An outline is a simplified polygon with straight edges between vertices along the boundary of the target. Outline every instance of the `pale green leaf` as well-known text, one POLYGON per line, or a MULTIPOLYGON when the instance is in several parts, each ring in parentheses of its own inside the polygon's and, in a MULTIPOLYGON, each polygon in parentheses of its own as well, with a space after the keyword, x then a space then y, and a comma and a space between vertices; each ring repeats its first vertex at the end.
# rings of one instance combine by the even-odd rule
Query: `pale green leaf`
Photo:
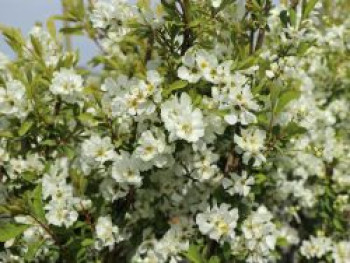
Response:
POLYGON ((25 225, 10 223, 6 223, 8 224, 4 224, 0 225, 0 242, 5 242, 11 239, 16 237, 24 232, 29 226, 30 225, 25 225))

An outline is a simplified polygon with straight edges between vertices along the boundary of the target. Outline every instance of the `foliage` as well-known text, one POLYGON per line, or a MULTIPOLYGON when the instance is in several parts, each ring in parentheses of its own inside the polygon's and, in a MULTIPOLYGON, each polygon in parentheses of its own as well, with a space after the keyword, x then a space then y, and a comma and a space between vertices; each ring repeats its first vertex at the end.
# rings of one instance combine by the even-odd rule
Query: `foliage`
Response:
POLYGON ((349 4, 347 0, 324 0, 282 1, 276 7, 271 0, 163 0, 158 3, 142 0, 133 5, 121 0, 99 1, 63 0, 64 12, 48 19, 46 25, 37 25, 25 36, 16 28, 0 27, 0 31, 16 56, 10 60, 0 53, 0 262, 182 262, 205 263, 248 262, 350 262, 350 186, 349 135, 350 35, 349 4), (94 43, 99 51, 86 66, 79 65, 79 51, 71 47, 70 36, 78 36, 94 43))

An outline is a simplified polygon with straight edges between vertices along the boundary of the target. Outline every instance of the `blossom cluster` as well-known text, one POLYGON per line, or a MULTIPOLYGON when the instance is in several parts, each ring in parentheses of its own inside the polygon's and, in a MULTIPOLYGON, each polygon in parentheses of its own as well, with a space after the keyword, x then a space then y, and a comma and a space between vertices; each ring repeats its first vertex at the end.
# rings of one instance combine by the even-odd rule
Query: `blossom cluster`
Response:
POLYGON ((46 30, 38 25, 25 37, 14 29, 5 28, 3 33, 17 57, 10 60, 0 53, 0 240, 0 262, 126 262, 137 263, 224 262, 325 262, 350 263, 350 146, 349 142, 350 22, 346 12, 350 10, 346 0, 328 1, 304 1, 273 6, 272 1, 194 1, 184 0, 162 1, 157 5, 141 0, 135 5, 122 0, 92 1, 85 5, 84 1, 67 1, 66 13, 57 17, 72 26, 57 32, 50 19, 46 30), (86 67, 78 64, 79 53, 64 49, 61 35, 78 31, 89 36, 101 51, 86 67))

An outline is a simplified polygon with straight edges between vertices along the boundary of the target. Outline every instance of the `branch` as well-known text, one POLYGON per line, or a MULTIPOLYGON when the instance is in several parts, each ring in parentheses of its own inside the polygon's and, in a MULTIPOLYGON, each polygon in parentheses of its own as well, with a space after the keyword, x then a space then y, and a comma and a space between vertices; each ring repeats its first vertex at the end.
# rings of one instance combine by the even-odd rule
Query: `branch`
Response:
POLYGON ((254 47, 254 37, 255 31, 253 28, 250 32, 249 41, 250 42, 249 49, 249 53, 250 55, 254 53, 255 48, 254 47))
MULTIPOLYGON (((66 50, 67 51, 71 51, 72 49, 72 45, 71 38, 69 34, 64 34, 64 39, 66 50)), ((62 7, 62 11, 64 15, 66 15, 68 10, 67 11, 67 6, 65 2, 65 0, 61 0, 62 7)), ((70 27, 69 26, 69 21, 68 23, 65 19, 63 22, 63 26, 66 28, 70 27)))
POLYGON ((190 23, 190 0, 181 0, 183 1, 179 1, 182 8, 183 16, 183 21, 185 29, 184 30, 184 38, 183 43, 181 49, 181 54, 184 55, 187 50, 192 46, 193 39, 192 38, 192 31, 189 25, 190 23))
POLYGON ((150 60, 152 56, 153 46, 154 46, 155 34, 152 28, 152 32, 150 36, 147 40, 146 46, 145 59, 145 65, 149 59, 150 60))
MULTIPOLYGON (((266 26, 265 24, 264 27, 259 29, 259 33, 257 41, 256 48, 255 50, 259 50, 262 46, 265 38, 266 26)), ((271 0, 266 0, 265 8, 264 9, 264 13, 266 17, 267 17, 271 8, 271 0)))

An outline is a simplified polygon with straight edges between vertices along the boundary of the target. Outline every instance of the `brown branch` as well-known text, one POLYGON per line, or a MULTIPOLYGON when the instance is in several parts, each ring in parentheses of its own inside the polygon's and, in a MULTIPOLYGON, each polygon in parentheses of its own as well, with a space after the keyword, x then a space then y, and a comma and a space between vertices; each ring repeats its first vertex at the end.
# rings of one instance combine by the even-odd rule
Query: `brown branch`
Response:
POLYGON ((145 60, 145 64, 150 60, 152 56, 153 46, 154 46, 155 34, 153 30, 152 31, 152 32, 148 40, 147 41, 146 45, 145 60))
POLYGON ((183 17, 183 21, 185 29, 184 30, 184 36, 183 43, 181 47, 181 54, 184 55, 187 50, 192 46, 193 42, 192 35, 192 31, 189 25, 190 23, 190 0, 183 0, 178 2, 180 3, 182 9, 183 17))
POLYGON ((255 48, 254 47, 254 37, 255 31, 253 28, 250 32, 249 40, 250 42, 249 49, 249 53, 250 55, 254 53, 255 48))
POLYGON ((64 248, 61 244, 57 237, 47 225, 42 222, 33 215, 32 214, 28 214, 41 228, 45 230, 46 233, 51 237, 54 242, 59 248, 62 252, 63 255, 66 255, 66 252, 64 248))
POLYGON ((82 211, 84 215, 86 224, 88 224, 89 225, 92 232, 94 232, 95 228, 95 224, 93 223, 91 215, 86 209, 81 201, 80 202, 80 206, 81 204, 82 211))

